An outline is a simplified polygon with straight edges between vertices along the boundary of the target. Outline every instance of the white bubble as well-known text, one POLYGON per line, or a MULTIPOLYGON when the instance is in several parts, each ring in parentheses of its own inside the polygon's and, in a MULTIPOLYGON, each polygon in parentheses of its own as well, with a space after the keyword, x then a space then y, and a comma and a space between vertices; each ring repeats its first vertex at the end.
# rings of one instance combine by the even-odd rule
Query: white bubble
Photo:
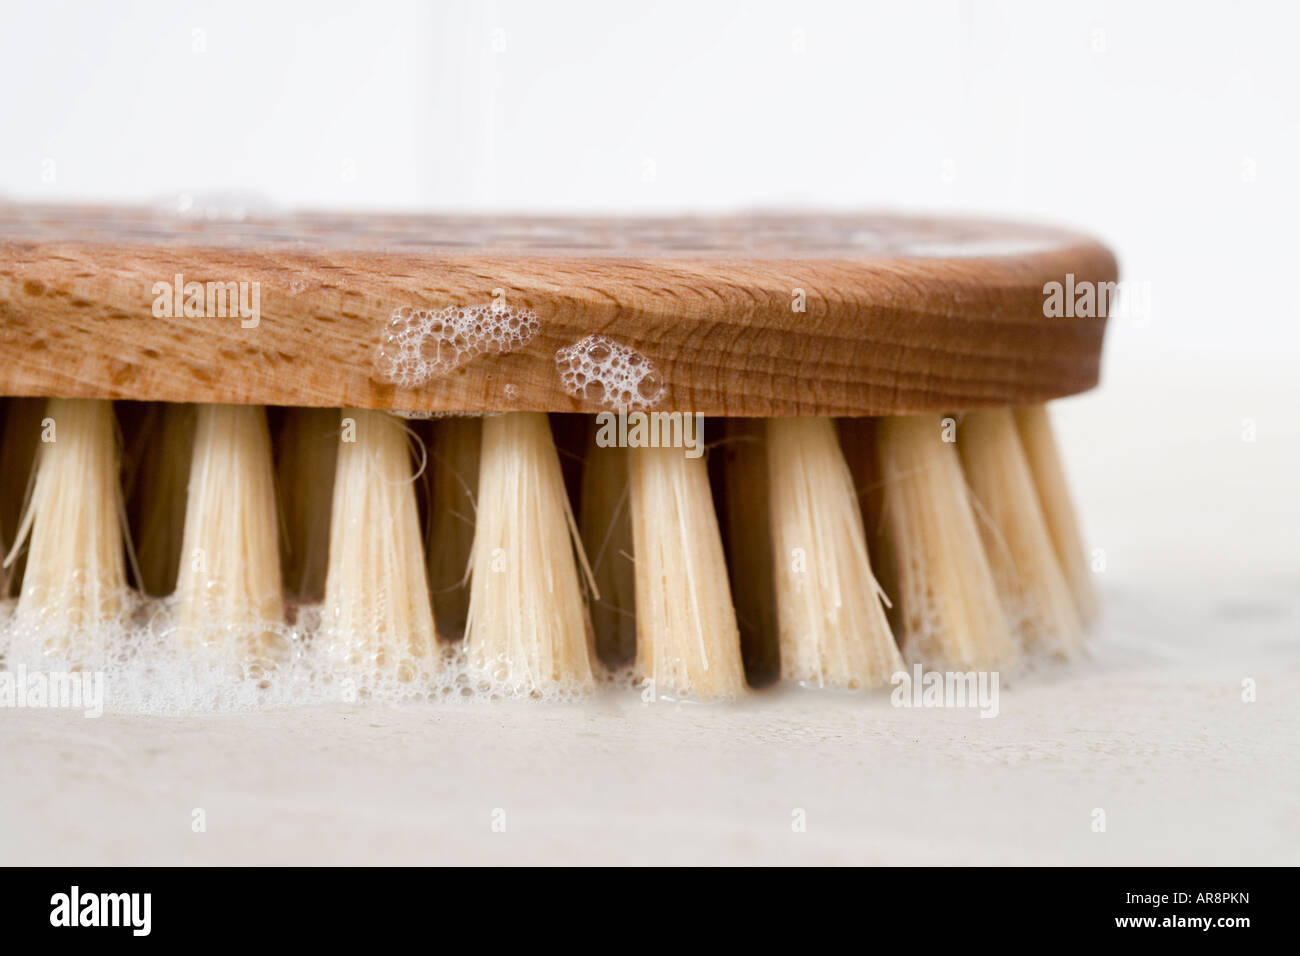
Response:
POLYGON ((572 345, 557 350, 556 363, 564 389, 570 395, 614 409, 620 407, 629 409, 653 407, 662 399, 665 389, 662 381, 653 363, 644 355, 603 335, 590 335, 572 345))
POLYGON ((452 306, 439 310, 421 310, 404 307, 395 310, 384 331, 376 355, 377 378, 403 387, 414 387, 453 372, 480 354, 507 354, 521 347, 535 335, 539 326, 538 316, 533 310, 519 309, 497 300, 492 303, 475 306, 452 306))

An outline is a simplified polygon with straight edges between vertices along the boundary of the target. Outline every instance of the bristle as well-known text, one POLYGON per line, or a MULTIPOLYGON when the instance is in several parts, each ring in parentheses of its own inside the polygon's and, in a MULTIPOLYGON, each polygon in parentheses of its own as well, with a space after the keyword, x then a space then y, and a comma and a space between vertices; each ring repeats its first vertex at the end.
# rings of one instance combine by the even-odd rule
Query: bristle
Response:
POLYGON ((145 593, 156 596, 168 595, 174 590, 179 568, 196 418, 195 406, 186 404, 166 404, 157 406, 142 438, 133 498, 138 505, 139 519, 135 534, 135 541, 142 588, 145 593))
POLYGON ((893 556, 904 641, 904 654, 909 660, 953 670, 1007 670, 1018 656, 1001 605, 972 510, 955 444, 944 440, 944 421, 937 415, 882 418, 876 430, 886 547, 893 556))
POLYGON ((592 685, 590 633, 574 552, 577 533, 546 414, 531 412, 515 412, 486 418, 483 423, 471 589, 465 640, 469 663, 495 681, 524 692, 548 693, 585 689, 592 685))
MULTIPOLYGON (((7 553, 7 546, 15 540, 19 524, 34 478, 33 466, 41 432, 41 421, 45 414, 46 400, 37 398, 10 398, 5 400, 3 435, 0 448, 0 517, 0 563, 7 553)), ((0 568, 0 597, 8 596, 21 580, 26 561, 26 552, 22 550, 11 564, 0 568)))
POLYGON ((973 494, 977 522, 1005 613, 1026 649, 1068 655, 1082 646, 1082 625, 1055 554, 1010 409, 967 413, 960 425, 958 446, 967 481, 973 494))
POLYGON ((119 482, 119 458, 112 404, 104 400, 51 399, 46 406, 36 458, 34 486, 5 563, 11 566, 23 544, 28 542, 27 565, 15 614, 18 624, 48 629, 47 651, 76 655, 78 642, 94 638, 88 631, 122 612, 127 587, 122 532, 123 507, 119 482))
POLYGON ((885 597, 885 612, 896 642, 901 647, 904 637, 901 603, 893 600, 899 593, 899 571, 895 559, 895 551, 887 535, 878 441, 879 424, 884 420, 875 416, 836 419, 836 430, 855 490, 862 515, 872 573, 885 597))
POLYGON ((1075 510, 1055 440, 1048 412, 1044 404, 1018 408, 1014 412, 1018 433, 1033 477, 1039 500, 1058 561, 1072 593, 1082 622, 1086 625, 1096 618, 1099 608, 1099 600, 1086 558, 1075 510))
POLYGON ((431 489, 426 550, 438 632, 443 639, 457 641, 464 635, 470 597, 468 571, 473 547, 481 438, 482 423, 477 417, 453 417, 434 421, 428 468, 431 489))
POLYGON ((631 515, 635 565, 635 595, 638 675, 652 682, 655 694, 710 699, 735 697, 745 689, 738 629, 731 601, 725 560, 704 458, 688 458, 681 448, 635 448, 628 451, 631 515))
POLYGON ((780 657, 769 505, 768 475, 766 456, 766 428, 763 419, 729 419, 726 424, 725 440, 714 454, 725 459, 722 473, 723 501, 719 514, 724 530, 724 545, 731 582, 731 591, 740 634, 746 678, 751 687, 761 687, 776 682, 780 676, 780 657))
POLYGON ((581 487, 580 526, 584 549, 591 564, 600 599, 591 601, 591 615, 598 656, 606 665, 615 668, 632 662, 636 649, 635 582, 627 449, 617 447, 601 447, 597 442, 598 430, 592 429, 586 455, 581 487))
POLYGON ((323 599, 329 552, 330 517, 333 504, 333 484, 340 438, 340 416, 337 409, 296 408, 287 410, 276 440, 276 464, 280 504, 285 526, 284 583, 287 594, 300 601, 315 602, 323 599))
POLYGON ((273 629, 284 620, 275 491, 266 415, 261 407, 204 404, 197 408, 181 555, 175 593, 175 619, 182 641, 220 648, 259 665, 266 662, 274 644, 273 629))
POLYGON ((407 434, 400 421, 387 412, 347 409, 342 413, 329 534, 328 564, 320 639, 337 670, 346 673, 393 673, 407 681, 434 660, 437 645, 433 614, 429 597, 415 493, 415 480, 407 434))
POLYGON ((770 419, 767 424, 767 454, 773 551, 779 625, 782 678, 808 685, 854 689, 884 685, 903 664, 881 604, 881 594, 870 567, 863 524, 854 486, 831 421, 822 418, 770 419))

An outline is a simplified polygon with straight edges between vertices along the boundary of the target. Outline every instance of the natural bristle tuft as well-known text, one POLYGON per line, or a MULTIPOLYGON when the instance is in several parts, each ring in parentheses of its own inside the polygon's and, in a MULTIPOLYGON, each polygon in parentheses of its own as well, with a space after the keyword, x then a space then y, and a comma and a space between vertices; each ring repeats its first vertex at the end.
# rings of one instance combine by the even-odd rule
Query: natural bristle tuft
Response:
POLYGON ((477 516, 473 549, 471 591, 465 639, 469 663, 489 681, 526 693, 546 694, 580 691, 593 686, 589 626, 575 559, 576 529, 546 414, 531 412, 515 412, 486 418, 482 427, 477 516))
POLYGON ((275 490, 269 438, 264 409, 255 406, 201 405, 197 409, 185 520, 175 598, 175 619, 181 641, 215 647, 255 663, 265 663, 274 649, 275 631, 284 621, 275 490))
POLYGON ((974 499, 977 522, 1005 613, 1025 649, 1067 657, 1081 648, 1083 640, 1082 624, 1056 556, 1010 409, 970 412, 961 421, 958 446, 966 477, 974 499))
POLYGON ((628 450, 632 536, 635 565, 636 667, 639 677, 652 682, 653 694, 719 699, 738 696, 745 688, 738 627, 730 596, 725 560, 704 458, 688 458, 681 448, 634 448, 628 450))
POLYGON ((1041 404, 1015 409, 1015 418, 1018 431, 1058 561, 1072 592, 1082 622, 1086 625, 1095 619, 1099 610, 1100 602, 1086 557, 1076 514, 1046 407, 1041 404))
POLYGON ((19 626, 37 627, 47 634, 46 648, 77 660, 79 643, 94 640, 93 630, 121 612, 127 592, 122 527, 124 513, 119 482, 119 458, 112 404, 105 400, 51 399, 46 406, 35 463, 35 478, 29 502, 4 563, 11 567, 24 543, 28 545, 26 567, 15 614, 19 626))
POLYGON ((435 659, 437 647, 434 620, 429 596, 415 493, 415 479, 406 430, 400 421, 386 412, 346 409, 336 430, 339 440, 329 535, 329 555, 320 638, 337 672, 365 677, 394 673, 399 679, 410 680, 435 659))
POLYGON ((876 429, 879 478, 882 495, 884 543, 891 555, 906 658, 933 666, 956 670, 1008 670, 1017 657, 972 510, 955 443, 945 440, 945 420, 936 415, 881 418, 876 429))
POLYGON ((904 665, 881 604, 881 592, 871 570, 855 488, 830 419, 768 419, 766 432, 770 514, 777 599, 782 678, 809 686, 857 689, 884 685, 904 665))

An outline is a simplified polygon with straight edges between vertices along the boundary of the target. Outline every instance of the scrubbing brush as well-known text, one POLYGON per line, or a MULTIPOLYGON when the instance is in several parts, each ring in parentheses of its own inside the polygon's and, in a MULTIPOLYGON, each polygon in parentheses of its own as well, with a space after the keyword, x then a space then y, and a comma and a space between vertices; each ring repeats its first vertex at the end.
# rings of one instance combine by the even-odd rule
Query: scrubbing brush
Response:
POLYGON ((1029 659, 1077 654, 1098 605, 1043 402, 1095 385, 1105 318, 1045 318, 1044 286, 1070 275, 1075 286, 1115 281, 1115 259, 1092 239, 1061 231, 988 222, 825 216, 615 220, 293 216, 264 221, 177 220, 133 210, 0 206, 0 394, 8 396, 1 448, 0 525, 13 610, 5 622, 10 659, 29 651, 74 661, 114 626, 129 641, 141 621, 179 646, 224 657, 264 683, 297 668, 366 686, 543 696, 585 692, 612 674, 630 674, 656 697, 726 699, 775 680, 844 690, 883 686, 904 665, 1008 671, 1029 659), (708 415, 707 438, 690 427, 708 415))

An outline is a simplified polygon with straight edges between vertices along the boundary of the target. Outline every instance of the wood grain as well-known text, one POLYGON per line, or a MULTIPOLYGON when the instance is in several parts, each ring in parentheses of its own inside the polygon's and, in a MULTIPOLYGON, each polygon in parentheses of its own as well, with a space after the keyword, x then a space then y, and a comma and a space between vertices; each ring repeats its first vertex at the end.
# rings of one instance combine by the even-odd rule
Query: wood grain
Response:
POLYGON ((1097 383, 1105 319, 1043 317, 1045 282, 1114 282, 1115 257, 1093 239, 1059 230, 992 222, 876 216, 755 215, 696 219, 491 218, 414 216, 264 215, 233 220, 137 209, 0 205, 0 394, 455 411, 599 411, 597 397, 568 394, 559 377, 556 352, 596 333, 645 355, 664 386, 655 408, 734 416, 879 415, 1034 403, 1088 389, 1097 383), (450 372, 406 388, 385 380, 375 356, 395 310, 488 305, 495 289, 509 306, 537 313, 537 333, 514 352, 480 354, 450 372), (178 274, 187 282, 258 282, 261 319, 246 329, 237 317, 154 317, 154 285, 178 274), (799 289, 805 311, 794 310, 799 289))

